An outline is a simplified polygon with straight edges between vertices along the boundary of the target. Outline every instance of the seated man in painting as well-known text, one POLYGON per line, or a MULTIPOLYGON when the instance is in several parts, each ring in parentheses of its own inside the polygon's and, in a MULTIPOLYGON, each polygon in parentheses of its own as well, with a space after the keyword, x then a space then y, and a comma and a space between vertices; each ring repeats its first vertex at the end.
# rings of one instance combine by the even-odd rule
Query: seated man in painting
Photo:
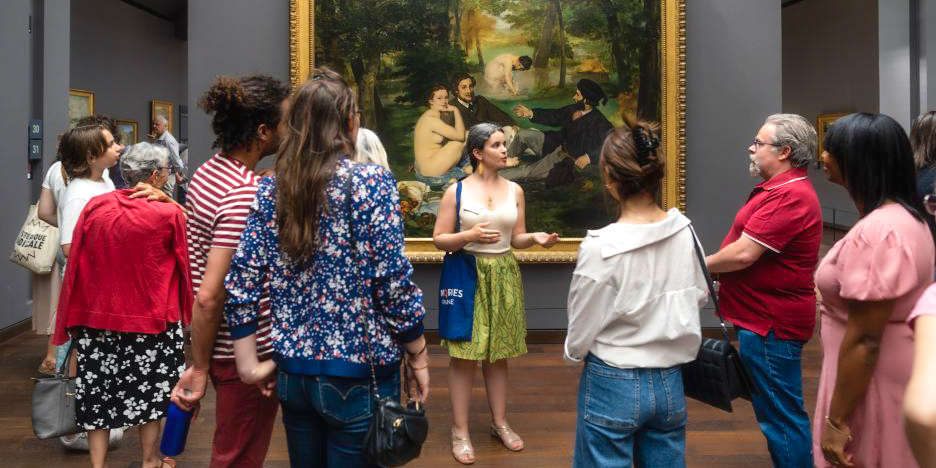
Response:
POLYGON ((462 151, 466 135, 466 129, 460 112, 449 104, 448 90, 443 84, 431 87, 427 97, 429 108, 419 118, 414 129, 414 139, 413 144, 415 159, 415 177, 435 189, 440 189, 450 184, 453 179, 461 178, 470 172, 470 163, 462 151))
POLYGON ((519 56, 512 54, 502 54, 496 57, 485 66, 484 77, 493 92, 498 93, 505 90, 510 94, 515 96, 519 95, 519 91, 514 81, 513 76, 513 71, 522 71, 531 69, 533 61, 529 56, 519 56))
POLYGON ((460 112, 465 128, 469 129, 479 123, 493 123, 502 127, 508 137, 508 167, 516 166, 519 162, 518 156, 522 153, 523 149, 534 145, 537 140, 542 141, 542 132, 535 129, 520 128, 511 116, 484 97, 475 93, 476 80, 470 73, 459 73, 452 79, 452 89, 455 95, 450 104, 460 112))
POLYGON ((543 158, 533 163, 500 171, 503 176, 511 180, 536 180, 545 179, 560 183, 571 182, 574 173, 573 164, 580 169, 597 162, 602 144, 608 132, 614 127, 596 107, 607 102, 607 97, 599 84, 589 79, 581 79, 577 84, 573 99, 574 103, 559 109, 528 108, 518 104, 513 110, 518 117, 528 118, 531 122, 558 128, 560 130, 542 132, 542 140, 526 142, 528 148, 543 158))

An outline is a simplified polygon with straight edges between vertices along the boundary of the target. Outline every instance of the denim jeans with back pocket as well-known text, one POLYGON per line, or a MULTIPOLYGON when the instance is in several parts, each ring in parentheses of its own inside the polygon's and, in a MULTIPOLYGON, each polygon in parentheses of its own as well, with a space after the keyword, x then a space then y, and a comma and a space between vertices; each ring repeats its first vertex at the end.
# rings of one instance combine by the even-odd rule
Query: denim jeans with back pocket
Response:
POLYGON ((580 381, 573 468, 611 467, 652 467, 685 468, 685 431, 687 412, 680 367, 664 368, 637 368, 623 369, 610 366, 589 353, 580 381))
MULTIPOLYGON (((370 378, 350 378, 327 376, 312 376, 279 372, 277 383, 277 394, 281 404, 291 468, 359 468, 376 466, 367 462, 362 453, 364 442, 370 423, 375 404, 370 378)), ((400 398, 400 376, 398 371, 390 376, 378 377, 378 388, 380 397, 400 398)))

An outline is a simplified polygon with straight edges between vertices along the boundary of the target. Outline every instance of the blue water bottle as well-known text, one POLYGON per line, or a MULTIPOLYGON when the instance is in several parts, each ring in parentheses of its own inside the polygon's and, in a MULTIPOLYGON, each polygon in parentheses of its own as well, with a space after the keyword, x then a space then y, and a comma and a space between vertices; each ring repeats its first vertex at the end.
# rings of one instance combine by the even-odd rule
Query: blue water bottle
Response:
POLYGON ((166 420, 160 447, 160 451, 166 456, 177 456, 184 450, 185 444, 193 413, 182 409, 170 401, 168 408, 168 414, 166 420))

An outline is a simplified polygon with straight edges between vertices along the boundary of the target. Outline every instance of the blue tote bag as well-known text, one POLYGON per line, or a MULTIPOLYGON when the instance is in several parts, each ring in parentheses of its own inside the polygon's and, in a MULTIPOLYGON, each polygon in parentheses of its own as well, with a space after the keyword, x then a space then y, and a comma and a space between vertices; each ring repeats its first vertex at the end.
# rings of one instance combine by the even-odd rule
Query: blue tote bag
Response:
MULTIPOLYGON (((470 341, 472 333, 474 302, 474 298, 477 281, 477 274, 475 258, 462 249, 455 252, 447 252, 444 257, 439 286, 439 333, 442 339, 454 341, 470 341)), ((455 233, 460 232, 460 203, 462 183, 458 181, 456 192, 455 233)))

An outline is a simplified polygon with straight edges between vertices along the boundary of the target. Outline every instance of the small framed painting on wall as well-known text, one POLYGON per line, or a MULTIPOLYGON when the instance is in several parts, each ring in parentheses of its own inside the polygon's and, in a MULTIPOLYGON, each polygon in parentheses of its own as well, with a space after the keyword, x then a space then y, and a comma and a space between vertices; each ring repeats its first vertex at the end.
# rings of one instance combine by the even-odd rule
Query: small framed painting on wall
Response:
POLYGON ((170 102, 157 100, 153 100, 151 103, 151 126, 156 123, 156 118, 159 114, 167 119, 167 130, 170 134, 174 134, 173 117, 173 104, 170 102))
POLYGON ((94 93, 90 91, 71 89, 69 91, 68 110, 69 128, 73 128, 80 119, 94 114, 94 93))
POLYGON ((120 137, 120 142, 123 146, 139 143, 138 134, 138 124, 136 121, 126 120, 120 120, 116 120, 117 132, 120 137))

